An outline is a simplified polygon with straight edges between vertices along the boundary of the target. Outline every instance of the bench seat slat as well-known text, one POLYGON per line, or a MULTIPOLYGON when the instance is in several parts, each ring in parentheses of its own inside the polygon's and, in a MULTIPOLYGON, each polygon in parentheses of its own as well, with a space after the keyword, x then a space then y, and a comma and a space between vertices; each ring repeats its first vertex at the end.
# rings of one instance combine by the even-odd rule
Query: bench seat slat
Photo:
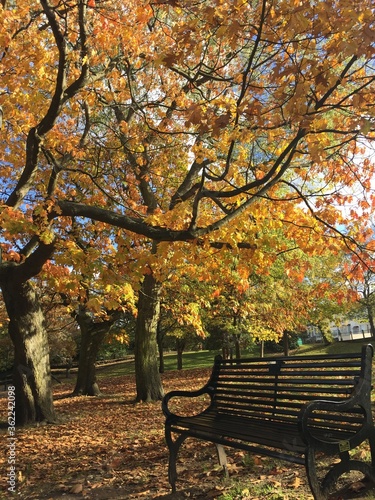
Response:
MULTIPOLYGON (((189 418, 178 420, 178 426, 175 430, 179 428, 190 429, 194 429, 202 434, 223 435, 229 438, 236 439, 248 442, 256 442, 265 446, 280 448, 280 431, 285 435, 285 444, 290 443, 291 448, 293 444, 298 447, 299 453, 303 452, 305 445, 297 434, 295 426, 284 423, 278 423, 278 428, 276 431, 274 423, 268 426, 267 422, 260 418, 251 420, 251 426, 249 421, 240 416, 226 415, 221 416, 206 414, 197 418, 189 419, 189 418)), ((286 448, 283 445, 282 449, 286 448)))
MULTIPOLYGON (((179 419, 171 428, 174 432, 183 429, 193 429, 198 433, 204 434, 208 436, 211 435, 211 440, 215 442, 214 436, 218 435, 233 439, 249 442, 254 442, 265 446, 292 451, 299 454, 303 453, 306 447, 299 434, 295 423, 275 419, 271 420, 267 420, 260 418, 245 418, 242 416, 219 414, 208 414, 197 417, 188 417, 179 419)), ((336 427, 329 428, 323 427, 317 427, 313 429, 314 435, 329 442, 335 442, 341 440, 347 440, 354 434, 356 429, 339 429, 336 427)))
MULTIPOLYGON (((276 410, 270 407, 260 407, 252 406, 252 407, 236 405, 221 405, 218 411, 220 413, 228 413, 246 416, 249 417, 258 416, 258 418, 270 418, 274 419, 284 417, 296 425, 299 415, 299 411, 292 411, 288 408, 284 409, 280 407, 276 410)), ((364 418, 362 414, 358 410, 358 412, 345 413, 345 421, 343 421, 343 412, 338 412, 335 414, 331 413, 329 415, 322 413, 318 413, 314 414, 314 421, 321 420, 324 422, 335 422, 335 424, 340 423, 341 428, 353 428, 363 424, 364 418)))

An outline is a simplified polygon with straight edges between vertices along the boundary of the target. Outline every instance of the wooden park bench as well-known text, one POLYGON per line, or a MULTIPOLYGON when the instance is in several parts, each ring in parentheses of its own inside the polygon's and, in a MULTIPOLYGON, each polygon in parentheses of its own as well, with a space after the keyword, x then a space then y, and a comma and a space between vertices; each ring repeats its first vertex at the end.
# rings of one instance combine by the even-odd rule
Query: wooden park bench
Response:
POLYGON ((371 370, 373 351, 372 345, 365 345, 359 354, 301 356, 224 360, 220 356, 216 357, 211 377, 204 387, 195 391, 172 391, 165 395, 161 406, 166 417, 165 430, 166 440, 169 450, 169 482, 175 492, 177 479, 176 462, 179 448, 186 438, 193 437, 216 444, 219 461, 227 475, 227 462, 223 445, 305 465, 307 477, 315 500, 326 499, 341 475, 352 470, 358 471, 375 482, 375 432, 371 410, 371 370), (179 416, 171 412, 167 406, 172 397, 183 397, 195 398, 206 394, 210 396, 207 409, 193 416, 179 416), (371 463, 356 459, 351 451, 367 440, 370 445, 371 463), (323 457, 329 458, 331 463, 320 478, 321 461, 323 457))

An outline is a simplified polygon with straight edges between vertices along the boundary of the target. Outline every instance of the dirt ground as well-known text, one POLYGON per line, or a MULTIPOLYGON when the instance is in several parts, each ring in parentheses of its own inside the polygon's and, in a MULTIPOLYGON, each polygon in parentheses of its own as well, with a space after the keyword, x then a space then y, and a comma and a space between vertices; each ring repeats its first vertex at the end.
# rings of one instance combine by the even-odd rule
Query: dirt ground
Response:
MULTIPOLYGON (((0 430, 3 452, 0 457, 0 469, 6 472, 2 474, 0 499, 17 498, 24 500, 46 500, 50 499, 69 500, 86 499, 99 500, 142 499, 157 500, 206 499, 233 500, 313 500, 306 478, 304 467, 285 463, 268 458, 249 455, 241 451, 228 449, 230 479, 225 479, 216 459, 215 449, 212 445, 194 440, 187 440, 181 448, 178 465, 179 480, 177 493, 172 495, 167 476, 167 464, 168 452, 164 441, 163 420, 160 403, 134 404, 135 390, 133 376, 112 378, 101 383, 102 397, 97 398, 81 397, 70 398, 71 382, 55 386, 55 405, 60 419, 59 423, 24 428, 16 430, 16 495, 10 495, 7 491, 6 473, 8 469, 7 456, 7 430, 4 424, 0 430)), ((193 370, 181 372, 169 372, 162 377, 165 391, 178 388, 192 389, 202 386, 207 380, 209 370, 193 370)), ((331 500, 364 499, 375 499, 375 490, 359 478, 353 477, 349 486, 333 495, 331 500)), ((3 392, 0 396, 0 421, 5 422, 7 393, 3 392)))

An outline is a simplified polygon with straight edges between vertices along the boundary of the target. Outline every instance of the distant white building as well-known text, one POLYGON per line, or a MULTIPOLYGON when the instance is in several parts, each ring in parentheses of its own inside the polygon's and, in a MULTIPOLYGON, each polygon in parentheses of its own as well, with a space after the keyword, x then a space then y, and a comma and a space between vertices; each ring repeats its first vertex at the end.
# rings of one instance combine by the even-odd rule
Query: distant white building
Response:
MULTIPOLYGON (((362 321, 349 320, 349 321, 342 320, 341 322, 331 322, 331 332, 334 339, 338 341, 354 340, 364 338, 370 338, 371 336, 370 324, 368 322, 362 321)), ((317 326, 313 325, 309 325, 307 328, 308 341, 313 342, 319 342, 323 340, 320 330, 317 326)))

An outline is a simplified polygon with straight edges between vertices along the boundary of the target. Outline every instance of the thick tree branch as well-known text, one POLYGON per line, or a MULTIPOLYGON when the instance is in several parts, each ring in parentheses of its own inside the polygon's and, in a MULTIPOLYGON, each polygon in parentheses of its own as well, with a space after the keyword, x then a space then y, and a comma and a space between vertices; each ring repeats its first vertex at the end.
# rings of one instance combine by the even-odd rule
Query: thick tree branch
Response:
POLYGON ((47 260, 50 259, 54 251, 54 243, 50 244, 45 244, 40 242, 37 248, 20 264, 12 262, 6 262, 0 265, 0 281, 6 279, 8 275, 13 280, 20 283, 24 283, 33 277, 39 274, 47 260))
POLYGON ((136 233, 158 241, 186 241, 196 239, 195 235, 185 230, 173 230, 160 226, 150 226, 142 219, 126 216, 128 215, 117 214, 109 210, 103 208, 67 201, 61 201, 57 204, 61 212, 52 213, 51 217, 65 216, 76 217, 85 217, 93 220, 98 221, 136 233))

